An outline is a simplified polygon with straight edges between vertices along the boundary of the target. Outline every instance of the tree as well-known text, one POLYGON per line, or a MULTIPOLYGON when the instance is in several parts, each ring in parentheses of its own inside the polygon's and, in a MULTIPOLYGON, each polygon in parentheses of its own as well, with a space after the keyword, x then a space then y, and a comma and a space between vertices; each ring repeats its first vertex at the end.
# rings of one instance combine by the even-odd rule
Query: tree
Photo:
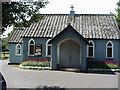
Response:
MULTIPOLYGON (((2 32, 1 34, 0 32, 0 36, 6 29, 6 28, 12 25, 14 25, 16 27, 26 27, 30 25, 31 23, 36 22, 42 19, 42 15, 41 17, 38 13, 40 8, 46 7, 44 6, 48 4, 48 2, 44 0, 39 1, 41 2, 2 2, 2 28, 0 28, 0 29, 2 32)), ((2 51, 9 50, 9 43, 8 43, 10 36, 15 30, 15 29, 14 27, 12 32, 8 34, 8 37, 4 38, 0 38, 0 49, 2 49, 2 51)))
POLYGON ((116 9, 117 13, 116 18, 119 28, 120 28, 120 0, 117 2, 117 4, 118 8, 116 9))
POLYGON ((34 20, 28 20, 28 18, 35 17, 37 16, 38 18, 37 14, 39 11, 39 9, 45 7, 46 4, 47 6, 48 2, 44 0, 42 0, 38 2, 2 2, 2 34, 6 29, 6 28, 12 25, 13 24, 18 27, 25 27, 30 25, 34 20))
POLYGON ((9 40, 7 36, 6 38, 2 38, 0 44, 0 49, 2 49, 2 51, 8 51, 9 50, 9 46, 8 41, 9 40))
POLYGON ((9 51, 9 47, 10 47, 8 42, 11 36, 15 30, 15 28, 13 28, 13 29, 9 34, 8 32, 8 37, 0 38, 0 51, 1 49, 0 53, 1 52, 9 51))

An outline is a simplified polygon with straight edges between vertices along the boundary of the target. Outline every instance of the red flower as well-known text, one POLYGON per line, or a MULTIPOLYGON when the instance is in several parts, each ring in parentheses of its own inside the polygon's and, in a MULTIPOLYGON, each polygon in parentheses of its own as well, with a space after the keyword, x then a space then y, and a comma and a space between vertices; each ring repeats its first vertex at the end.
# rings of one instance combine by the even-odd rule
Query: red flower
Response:
POLYGON ((48 59, 26 59, 24 60, 23 61, 23 62, 30 61, 38 61, 36 62, 45 61, 51 61, 48 59))

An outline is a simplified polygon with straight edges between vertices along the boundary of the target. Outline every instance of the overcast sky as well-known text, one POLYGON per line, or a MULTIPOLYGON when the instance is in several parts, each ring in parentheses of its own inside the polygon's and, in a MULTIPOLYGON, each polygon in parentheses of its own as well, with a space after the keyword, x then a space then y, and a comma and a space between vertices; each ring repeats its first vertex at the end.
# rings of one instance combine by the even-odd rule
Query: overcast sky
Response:
POLYGON ((69 14, 71 4, 72 5, 75 7, 74 10, 76 14, 109 14, 111 12, 115 13, 115 8, 117 8, 116 2, 117 4, 118 0, 48 0, 50 3, 46 6, 47 7, 42 9, 39 11, 43 14, 51 14, 49 13, 56 14, 69 14))
MULTIPOLYGON (((71 10, 70 7, 72 5, 74 6, 74 10, 76 14, 109 14, 110 12, 115 13, 116 13, 115 8, 117 8, 117 5, 116 5, 118 1, 119 0, 48 0, 50 3, 45 7, 47 8, 40 9, 40 13, 43 14, 69 14, 70 10, 71 10)), ((11 28, 5 32, 4 35, 7 36, 7 33, 11 31, 13 29, 11 28)))

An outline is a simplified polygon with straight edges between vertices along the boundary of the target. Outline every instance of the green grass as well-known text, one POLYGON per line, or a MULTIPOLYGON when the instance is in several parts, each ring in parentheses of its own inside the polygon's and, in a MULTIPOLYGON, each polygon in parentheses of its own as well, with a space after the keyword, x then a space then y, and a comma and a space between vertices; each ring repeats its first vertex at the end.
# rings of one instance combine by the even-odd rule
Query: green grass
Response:
POLYGON ((22 62, 20 65, 24 66, 28 66, 39 67, 50 67, 50 62, 48 61, 24 61, 26 62, 22 62))
POLYGON ((114 63, 111 61, 107 61, 109 63, 106 63, 106 61, 101 61, 102 62, 98 61, 89 61, 87 67, 91 69, 95 68, 96 70, 96 68, 99 69, 120 69, 120 65, 119 67, 118 63, 114 63))
MULTIPOLYGON (((6 55, 2 54, 5 52, 0 52, 0 56, 0 60, 9 60, 9 58, 5 59, 1 59, 2 58, 11 56, 8 54, 4 54, 6 55)), ((10 52, 6 52, 4 53, 8 53, 10 52)))

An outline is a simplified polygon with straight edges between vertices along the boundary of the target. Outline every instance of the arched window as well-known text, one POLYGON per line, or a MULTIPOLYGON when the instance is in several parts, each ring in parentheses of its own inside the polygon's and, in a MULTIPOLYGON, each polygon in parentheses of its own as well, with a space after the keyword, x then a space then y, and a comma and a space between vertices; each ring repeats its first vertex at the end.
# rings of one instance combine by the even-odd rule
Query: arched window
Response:
POLYGON ((95 58, 94 57, 94 46, 95 46, 93 41, 91 40, 90 40, 87 46, 87 57, 95 58))
POLYGON ((108 41, 106 45, 106 58, 113 58, 113 45, 112 41, 108 41))
POLYGON ((52 39, 48 39, 46 42, 46 57, 51 57, 51 46, 53 45, 47 43, 52 39))
POLYGON ((29 45, 28 48, 28 55, 30 56, 34 56, 35 50, 35 41, 32 39, 30 39, 28 45, 29 45))
POLYGON ((16 46, 16 55, 21 55, 21 46, 22 45, 18 44, 16 46))

